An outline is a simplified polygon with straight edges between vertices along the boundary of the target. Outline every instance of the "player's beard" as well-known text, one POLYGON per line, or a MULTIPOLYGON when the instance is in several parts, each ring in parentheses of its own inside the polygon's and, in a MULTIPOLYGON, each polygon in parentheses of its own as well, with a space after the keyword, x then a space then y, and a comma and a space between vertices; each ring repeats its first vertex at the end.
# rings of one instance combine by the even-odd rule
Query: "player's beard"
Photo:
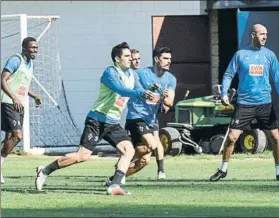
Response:
POLYGON ((262 42, 260 42, 261 46, 265 46, 266 42, 266 40, 262 40, 262 42))
POLYGON ((256 37, 253 43, 256 47, 260 48, 265 45, 266 40, 264 43, 260 42, 262 41, 257 38, 256 37))
POLYGON ((169 71, 169 66, 165 67, 161 67, 161 71, 164 72, 169 71))

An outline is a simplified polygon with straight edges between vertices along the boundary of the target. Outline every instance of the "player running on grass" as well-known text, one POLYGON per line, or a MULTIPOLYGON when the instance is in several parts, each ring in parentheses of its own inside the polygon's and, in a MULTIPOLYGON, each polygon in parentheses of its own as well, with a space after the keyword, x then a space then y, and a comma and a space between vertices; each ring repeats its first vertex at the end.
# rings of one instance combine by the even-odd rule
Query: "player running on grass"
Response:
MULTIPOLYGON (((153 134, 157 142, 157 149, 155 149, 156 158, 157 162, 157 167, 158 179, 165 179, 166 177, 164 169, 164 166, 162 157, 164 157, 164 149, 159 137, 159 122, 157 118, 156 120, 152 129, 153 129, 153 134)), ((140 54, 138 50, 134 49, 131 50, 132 55, 132 59, 131 68, 138 70, 140 69, 140 54)), ((160 105, 160 112, 163 111, 161 112, 167 113, 170 108, 163 104, 160 105)), ((151 159, 150 156, 148 159, 146 156, 146 162, 149 163, 151 159)), ((160 69, 157 70, 160 71, 160 69)), ((157 112, 158 114, 159 112, 159 111, 157 112)))
POLYGON ((1 129, 6 133, 5 138, 1 143, 1 184, 5 184, 4 178, 2 174, 2 168, 4 160, 13 149, 22 139, 22 128, 24 117, 24 105, 28 94, 34 100, 36 105, 42 104, 41 100, 36 94, 31 91, 30 86, 33 74, 33 61, 36 57, 38 50, 38 44, 35 38, 31 37, 28 37, 23 40, 22 45, 22 53, 14 55, 8 59, 5 65, 1 75, 1 129))
POLYGON ((120 181, 126 173, 130 162, 135 152, 129 137, 125 131, 120 125, 120 120, 124 109, 130 97, 149 99, 155 97, 151 91, 143 89, 138 81, 136 74, 130 69, 131 61, 131 53, 128 44, 124 42, 112 48, 111 57, 114 63, 114 66, 107 67, 101 78, 99 96, 86 117, 84 130, 80 142, 80 146, 77 152, 67 154, 59 158, 45 167, 40 165, 37 169, 36 187, 38 191, 42 190, 43 185, 47 177, 56 170, 86 161, 91 157, 94 148, 100 140, 104 139, 119 151, 121 155, 115 172, 113 181, 107 190, 107 194, 116 195, 124 195, 129 194, 120 187, 120 181))
POLYGON ((251 33, 251 44, 236 52, 229 65, 224 75, 222 85, 222 101, 225 106, 231 104, 228 100, 227 92, 234 76, 238 73, 239 78, 237 103, 229 129, 229 133, 224 146, 222 163, 220 168, 215 174, 210 177, 210 181, 217 181, 227 176, 227 169, 229 160, 234 148, 235 143, 238 139, 243 130, 249 130, 251 121, 255 119, 260 124, 260 128, 267 131, 272 143, 274 160, 275 160, 276 174, 276 179, 279 180, 279 139, 278 126, 271 98, 271 86, 269 80, 269 74, 273 75, 272 76, 279 96, 279 66, 277 58, 272 51, 264 47, 267 39, 267 30, 262 24, 257 24, 253 26, 251 33))
MULTIPOLYGON (((160 142, 159 135, 159 129, 156 122, 158 110, 162 103, 168 107, 172 106, 174 100, 176 84, 176 78, 169 72, 171 61, 171 49, 167 47, 162 47, 153 50, 154 66, 138 70, 137 73, 142 86, 147 89, 153 89, 156 94, 154 100, 144 100, 131 97, 128 103, 128 111, 125 129, 130 131, 133 144, 136 152, 132 162, 127 172, 126 176, 129 176, 137 172, 147 165, 150 162, 152 151, 156 149, 162 149, 162 151, 157 153, 161 155, 157 157, 158 169, 158 178, 160 179, 165 178, 163 168, 163 161, 164 155, 163 146, 157 146, 160 142)), ((114 178, 112 175, 106 182, 108 186, 114 178)))

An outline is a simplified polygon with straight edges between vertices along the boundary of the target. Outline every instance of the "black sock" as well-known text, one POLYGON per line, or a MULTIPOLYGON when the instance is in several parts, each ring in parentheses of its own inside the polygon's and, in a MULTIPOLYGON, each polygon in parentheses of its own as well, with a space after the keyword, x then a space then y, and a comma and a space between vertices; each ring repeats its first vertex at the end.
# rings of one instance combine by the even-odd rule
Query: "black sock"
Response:
POLYGON ((163 159, 159 160, 156 160, 158 168, 158 172, 160 172, 160 171, 164 173, 164 164, 163 159))
POLYGON ((43 172, 44 175, 49 175, 56 170, 60 168, 58 164, 58 161, 56 160, 44 168, 42 172, 43 172))
POLYGON ((123 171, 117 170, 116 170, 114 175, 113 178, 111 185, 112 184, 116 184, 120 185, 121 183, 122 178, 125 176, 125 173, 121 172, 123 171))
POLYGON ((115 176, 112 176, 108 178, 110 179, 108 180, 112 181, 114 177, 115 176))

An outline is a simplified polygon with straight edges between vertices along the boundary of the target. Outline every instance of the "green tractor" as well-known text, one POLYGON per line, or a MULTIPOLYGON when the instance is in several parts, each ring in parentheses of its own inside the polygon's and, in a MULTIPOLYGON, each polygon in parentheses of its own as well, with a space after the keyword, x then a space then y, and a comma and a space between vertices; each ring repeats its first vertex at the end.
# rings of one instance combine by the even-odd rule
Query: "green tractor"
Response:
MULTIPOLYGON (((165 150, 165 154, 169 154, 173 156, 179 155, 183 150, 186 153, 195 153, 220 154, 223 149, 223 145, 228 132, 228 127, 230 123, 234 108, 233 103, 235 100, 236 89, 229 89, 229 98, 232 103, 230 106, 223 106, 221 103, 221 85, 214 85, 213 88, 214 95, 179 101, 175 106, 175 122, 171 123, 167 123, 166 127, 160 129, 160 138, 165 150)), ((256 153, 264 151, 267 147, 268 143, 267 137, 265 132, 258 129, 248 131, 243 131, 235 147, 236 151, 243 152, 256 153)), ((189 95, 189 90, 188 92, 185 96, 189 95)), ((257 123, 253 122, 252 125, 257 123)))

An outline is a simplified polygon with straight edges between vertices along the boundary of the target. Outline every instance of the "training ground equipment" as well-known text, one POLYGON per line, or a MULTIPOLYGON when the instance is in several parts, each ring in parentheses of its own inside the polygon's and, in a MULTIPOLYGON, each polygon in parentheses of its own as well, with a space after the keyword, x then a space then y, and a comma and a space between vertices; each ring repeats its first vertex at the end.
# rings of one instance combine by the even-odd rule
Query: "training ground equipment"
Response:
MULTIPOLYGON (((175 106, 175 122, 171 123, 167 123, 167 127, 160 129, 160 138, 165 150, 165 154, 169 154, 173 156, 178 155, 183 151, 186 153, 199 153, 218 154, 222 153, 223 146, 228 133, 228 129, 234 109, 234 104, 236 101, 236 90, 231 88, 228 92, 229 99, 231 104, 227 106, 222 105, 221 100, 221 85, 214 85, 213 88, 214 95, 207 96, 179 101, 175 106)), ((261 130, 252 128, 255 130, 247 131, 243 131, 235 146, 236 150, 235 151, 255 153, 261 152, 265 150, 268 144, 267 136, 265 132, 261 130)), ((256 122, 252 122, 251 126, 256 127, 256 122)), ((187 92, 186 97, 188 96, 189 92, 187 92)))

